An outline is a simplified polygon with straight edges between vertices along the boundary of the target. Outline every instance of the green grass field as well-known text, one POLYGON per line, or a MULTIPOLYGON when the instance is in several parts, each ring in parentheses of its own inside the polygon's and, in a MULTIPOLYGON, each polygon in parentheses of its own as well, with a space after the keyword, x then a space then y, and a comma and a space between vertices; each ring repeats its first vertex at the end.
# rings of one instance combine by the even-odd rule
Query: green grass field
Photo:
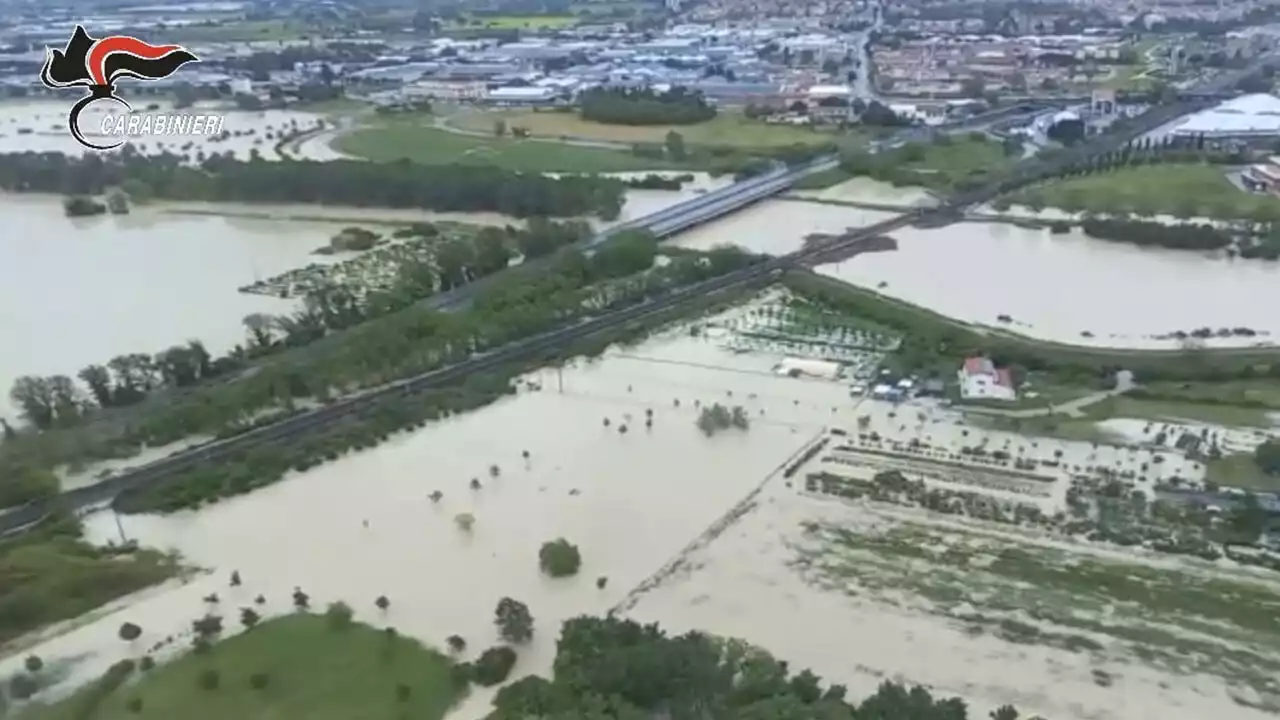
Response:
POLYGON ((549 30, 560 29, 574 25, 580 20, 576 16, 568 15, 500 16, 471 16, 451 22, 446 25, 446 29, 456 29, 479 28, 549 30))
POLYGON ((1250 194, 1240 190, 1226 178, 1227 169, 1219 165, 1195 164, 1161 164, 1121 168, 1110 172, 1056 181, 1018 193, 1010 199, 1015 202, 1035 206, 1055 207, 1070 211, 1086 210, 1106 214, 1125 212, 1137 215, 1167 214, 1181 217, 1254 218, 1269 212, 1280 215, 1280 199, 1271 196, 1250 194))
POLYGON ((847 138, 828 131, 821 131, 799 126, 773 125, 747 118, 736 108, 723 108, 715 118, 699 124, 635 126, 599 123, 581 119, 576 112, 541 112, 525 111, 469 112, 461 113, 450 120, 459 127, 488 133, 499 118, 510 127, 526 128, 533 136, 587 139, 631 144, 642 142, 662 143, 670 130, 680 133, 688 145, 741 147, 747 149, 803 144, 819 144, 847 138))
POLYGON ((419 124, 404 122, 388 122, 354 130, 335 139, 333 146, 341 152, 375 161, 392 161, 406 158, 415 162, 430 164, 492 165, 516 171, 585 173, 669 169, 676 166, 663 160, 643 158, 624 151, 601 148, 573 146, 544 141, 462 135, 419 124))
POLYGON ((275 20, 247 21, 243 20, 209 25, 193 25, 177 26, 166 31, 165 40, 173 42, 195 43, 200 42, 254 42, 291 40, 322 33, 322 29, 289 20, 275 20))
POLYGON ((93 610, 122 596, 161 582, 175 575, 180 569, 171 559, 153 550, 141 550, 131 553, 114 554, 67 536, 50 536, 39 531, 0 542, 0 645, 52 623, 71 619, 93 610))
POLYGON ((1210 461, 1206 464, 1206 479, 1219 485, 1239 488, 1248 490, 1276 492, 1280 490, 1280 476, 1264 474, 1254 461, 1252 453, 1229 455, 1210 461))
POLYGON ((335 630, 321 615, 297 614, 265 622, 254 629, 217 644, 205 653, 191 653, 147 672, 138 671, 136 682, 127 683, 105 696, 87 713, 93 694, 92 686, 58 703, 36 708, 23 715, 24 720, 309 720, 395 719, 438 720, 465 694, 450 678, 450 659, 409 639, 358 624, 335 630), (209 690, 200 680, 211 670, 218 672, 218 688, 209 690), (266 673, 267 687, 257 690, 250 685, 251 675, 266 673), (408 698, 398 696, 397 685, 409 687, 408 698), (135 698, 143 703, 137 713, 128 707, 135 698))

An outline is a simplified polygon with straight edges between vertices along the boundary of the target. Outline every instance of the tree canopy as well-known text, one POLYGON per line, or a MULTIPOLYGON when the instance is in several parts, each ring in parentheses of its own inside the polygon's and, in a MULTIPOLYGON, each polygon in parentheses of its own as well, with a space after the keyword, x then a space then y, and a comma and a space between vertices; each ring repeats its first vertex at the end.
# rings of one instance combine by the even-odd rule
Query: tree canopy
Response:
POLYGON ((716 108, 707 101, 700 92, 681 87, 675 87, 665 92, 659 93, 649 88, 631 89, 593 89, 582 94, 580 101, 580 114, 583 119, 604 123, 624 125, 662 125, 693 124, 710 120, 716 116, 716 108))
POLYGON ((522 720, 533 717, 561 720, 641 720, 658 716, 715 720, 967 720, 966 703, 956 698, 936 699, 922 687, 909 688, 886 681, 876 694, 857 703, 846 700, 846 688, 836 684, 823 689, 820 678, 807 670, 792 674, 786 663, 741 641, 717 639, 697 632, 671 637, 657 626, 611 617, 580 617, 569 620, 562 626, 554 667, 554 681, 531 675, 502 688, 495 698, 495 720, 522 720))
POLYGON ((92 153, 76 158, 55 152, 0 153, 0 188, 8 192, 42 192, 76 196, 98 195, 127 182, 162 199, 275 203, 315 203, 367 207, 415 208, 466 212, 493 211, 520 217, 537 216, 568 217, 594 214, 610 220, 619 216, 625 187, 619 180, 595 176, 568 175, 556 178, 530 173, 519 173, 494 166, 424 165, 401 161, 382 163, 350 160, 265 162, 215 154, 202 158, 194 165, 175 154, 143 155, 127 150, 110 156, 92 153))

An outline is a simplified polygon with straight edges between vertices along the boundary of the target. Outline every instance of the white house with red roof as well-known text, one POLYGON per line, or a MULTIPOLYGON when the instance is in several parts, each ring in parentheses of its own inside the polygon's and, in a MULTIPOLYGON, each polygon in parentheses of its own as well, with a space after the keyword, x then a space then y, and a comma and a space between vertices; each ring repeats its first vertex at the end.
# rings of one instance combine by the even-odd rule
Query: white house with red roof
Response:
POLYGON ((1013 401, 1017 399, 1017 395, 1010 372, 1005 368, 999 368, 987 357, 972 357, 965 360, 962 368, 959 372, 960 394, 963 399, 983 399, 1013 401))

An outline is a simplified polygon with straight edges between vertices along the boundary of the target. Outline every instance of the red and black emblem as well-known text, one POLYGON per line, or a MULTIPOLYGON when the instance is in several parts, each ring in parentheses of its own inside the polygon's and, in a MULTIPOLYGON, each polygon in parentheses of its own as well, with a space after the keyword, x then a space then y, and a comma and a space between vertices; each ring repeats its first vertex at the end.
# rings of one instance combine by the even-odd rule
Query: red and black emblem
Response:
POLYGON ((131 106, 114 92, 117 79, 128 77, 144 80, 156 80, 170 76, 186 63, 199 61, 196 56, 179 45, 152 45, 136 38, 125 36, 110 36, 98 39, 91 38, 82 26, 77 25, 71 39, 63 50, 50 48, 40 76, 41 83, 52 89, 84 86, 90 92, 74 105, 68 115, 69 128, 74 138, 84 146, 97 150, 107 150, 118 146, 123 140, 112 145, 101 146, 88 142, 78 127, 78 117, 91 103, 102 100, 116 102, 131 111, 131 106))

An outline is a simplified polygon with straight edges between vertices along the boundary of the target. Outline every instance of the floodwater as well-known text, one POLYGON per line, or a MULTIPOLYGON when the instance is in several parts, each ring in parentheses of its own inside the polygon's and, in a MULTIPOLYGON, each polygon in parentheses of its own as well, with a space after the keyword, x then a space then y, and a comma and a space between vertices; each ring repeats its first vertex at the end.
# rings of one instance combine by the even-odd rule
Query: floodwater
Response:
POLYGON ((843 206, 787 200, 765 200, 725 217, 697 227, 678 236, 672 241, 678 246, 703 250, 722 245, 737 245, 753 252, 781 255, 799 249, 807 235, 815 233, 839 234, 849 229, 869 225, 894 216, 892 212, 859 209, 843 206))
MULTIPOLYGON (((213 354, 221 354, 246 339, 241 318, 256 311, 277 314, 293 309, 293 302, 237 293, 237 288, 308 264, 338 262, 351 256, 311 256, 312 251, 327 244, 341 224, 412 222, 446 221, 499 226, 524 224, 522 220, 495 213, 440 213, 409 209, 379 209, 305 205, 266 205, 184 202, 137 207, 127 216, 66 218, 59 197, 0 195, 0 222, 9 231, 0 236, 0 304, 20 310, 0 316, 0 388, 6 392, 16 377, 28 374, 74 374, 83 367, 128 352, 154 352, 199 338, 213 354)), ((629 190, 620 223, 691 198, 726 181, 701 175, 681 192, 629 190)))
POLYGON ((1280 304, 1280 263, 1255 260, 1232 260, 1200 253, 1149 248, 1090 239, 1077 231, 1061 235, 996 223, 961 223, 940 229, 907 228, 893 233, 900 247, 896 252, 861 255, 850 261, 819 267, 819 271, 972 323, 1006 328, 1034 338, 1081 345, 1177 349, 1184 343, 1168 335, 1205 328, 1249 328, 1259 335, 1206 339, 1205 346, 1230 347, 1270 344, 1280 337, 1280 316, 1271 310, 1280 304), (999 315, 1008 315, 1012 322, 999 322, 999 315))
MULTIPOLYGON (((611 353, 606 359, 533 375, 543 387, 465 416, 446 421, 208 509, 162 517, 123 516, 124 534, 147 545, 180 550, 188 562, 214 571, 185 586, 143 593, 127 609, 89 622, 31 649, 48 663, 75 658, 66 687, 93 677, 129 651, 115 633, 124 620, 140 623, 146 633, 134 647, 146 647, 185 628, 206 610, 201 597, 216 591, 223 599, 220 611, 234 627, 239 608, 263 593, 268 612, 287 612, 295 585, 310 593, 314 607, 344 599, 364 621, 396 628, 439 647, 450 633, 463 635, 473 656, 496 641, 492 609, 503 595, 526 601, 536 622, 535 640, 523 651, 515 675, 549 671, 560 621, 577 614, 606 612, 805 444, 850 402, 840 384, 777 377, 769 372, 770 360, 730 354, 711 341, 676 330, 665 340, 611 353), (541 576, 536 559, 540 543, 562 536, 579 545, 584 563, 577 578, 553 580, 541 576), (695 427, 697 401, 744 405, 752 416, 751 428, 706 437, 695 427), (452 518, 463 512, 476 516, 470 534, 457 528, 452 518), (372 604, 380 594, 392 600, 385 618, 372 604), (245 584, 232 590, 226 581, 238 569, 245 584), (426 496, 438 488, 445 496, 436 506, 426 496), (644 428, 645 411, 652 409, 653 429, 644 428), (472 477, 484 484, 479 492, 468 489, 472 477), (596 589, 596 577, 608 577, 606 589, 596 589)), ((105 512, 87 519, 87 533, 101 540, 119 539, 115 518, 105 512)), ((462 717, 481 717, 491 695, 479 691, 462 711, 462 717)), ((14 669, 21 656, 0 662, 0 678, 14 669)))
POLYGON ((290 225, 238 218, 168 215, 143 207, 126 216, 66 218, 60 198, 48 196, 0 196, 0 223, 7 231, 0 235, 0 302, 7 311, 0 313, 0 385, 6 392, 17 375, 62 373, 74 376, 80 368, 129 352, 156 352, 191 339, 201 339, 212 353, 222 353, 244 340, 243 316, 256 312, 284 313, 293 306, 290 302, 237 293, 238 287, 314 260, 309 252, 328 243, 335 226, 322 223, 294 223, 290 225))
MULTIPOLYGON (((144 154, 166 151, 179 154, 230 152, 239 159, 248 159, 255 148, 264 160, 280 159, 275 149, 277 135, 299 127, 312 127, 323 116, 313 113, 285 110, 241 111, 227 108, 221 104, 199 103, 194 107, 180 112, 197 114, 218 113, 226 117, 222 128, 231 135, 224 140, 201 136, 174 136, 138 139, 131 144, 144 154)), ((77 155, 87 151, 68 134, 67 113, 75 97, 69 93, 66 97, 0 101, 0 152, 49 151, 77 155)), ((159 113, 171 111, 172 104, 159 98, 141 96, 130 99, 136 112, 144 112, 153 104, 159 113)), ((80 127, 89 132, 100 125, 103 115, 93 113, 91 108, 80 122, 80 127)), ((317 146, 302 142, 294 156, 310 158, 306 153, 317 146)))
MULTIPOLYGON (((1089 238, 1077 231, 1062 235, 1000 223, 967 222, 936 229, 907 228, 890 233, 898 242, 898 251, 863 254, 843 262, 819 266, 818 271, 966 322, 1005 329, 1039 339, 1081 345, 1177 350, 1187 344, 1173 336, 1176 332, 1247 328, 1257 334, 1207 338, 1201 342, 1209 347, 1243 347, 1280 342, 1280 315, 1271 310, 1280 304, 1280 263, 1227 258, 1210 254, 1140 247, 1089 238)), ((780 255, 799 249, 806 235, 817 232, 837 233, 892 217, 893 213, 793 200, 769 200, 681 235, 674 242, 681 246, 701 249, 731 243, 752 251, 780 255)))
MULTIPOLYGON (((888 678, 925 683, 968 699, 977 717, 1006 702, 1062 720, 1132 717, 1189 720, 1232 709, 1244 720, 1261 716, 1230 704, 1212 681, 1165 676, 1144 667, 1126 667, 1118 696, 1087 684, 1088 668, 1078 656, 966 634, 940 619, 881 602, 859 602, 805 583, 795 572, 791 544, 807 520, 864 523, 832 502, 803 497, 777 470, 831 426, 853 428, 863 415, 887 438, 926 437, 940 448, 982 442, 998 448, 1002 434, 973 430, 966 438, 945 413, 851 398, 842 382, 779 377, 770 371, 781 355, 729 353, 717 328, 698 335, 679 327, 638 346, 612 349, 601 359, 533 373, 525 379, 538 385, 493 406, 442 422, 203 510, 166 516, 91 515, 86 530, 97 541, 135 539, 148 546, 173 549, 209 573, 149 590, 55 630, 0 664, 3 679, 31 652, 66 674, 50 697, 98 675, 115 661, 174 635, 178 640, 164 654, 187 646, 191 619, 216 611, 235 629, 239 609, 264 594, 267 614, 290 612, 293 588, 306 590, 317 612, 332 601, 347 601, 363 621, 404 632, 436 647, 455 632, 468 640, 468 659, 497 641, 491 613, 504 595, 527 603, 535 620, 535 638, 522 652, 512 677, 549 672, 560 622, 579 613, 601 614, 615 608, 642 621, 659 621, 672 632, 695 628, 746 638, 863 696, 888 678), (537 547, 559 536, 579 545, 584 563, 576 578, 550 580, 537 570, 537 547), (697 403, 742 404, 751 419, 750 429, 705 436, 696 429, 697 403), (716 538, 704 533, 751 496, 759 504, 716 538), (646 593, 631 591, 682 555, 688 562, 646 593), (117 629, 125 621, 141 624, 145 634, 130 646, 118 640, 117 629), (461 512, 475 516, 474 529, 465 533, 453 520, 461 512), (379 594, 392 601, 385 614, 373 605, 379 594), (239 571, 244 585, 229 588, 230 572, 239 571), (437 489, 445 495, 437 506, 426 497, 437 489), (212 592, 222 599, 216 606, 202 602, 212 592), (643 427, 647 410, 653 410, 654 427, 643 427), (484 485, 478 492, 467 487, 473 477, 484 485)), ((1062 446, 1085 462, 1111 465, 1110 457, 1088 458, 1089 444, 1049 441, 1029 452, 1045 457, 1062 446)), ((477 690, 455 715, 466 720, 485 716, 493 692, 477 690)))
MULTIPOLYGON (((673 633, 693 630, 745 638, 789 661, 792 668, 810 668, 830 682, 846 683, 852 698, 868 696, 885 680, 927 684, 936 696, 958 695, 970 705, 970 717, 985 717, 990 710, 1005 703, 1014 704, 1024 717, 1038 715, 1058 720, 1200 720, 1206 717, 1258 720, 1275 716, 1234 702, 1221 679, 1198 675, 1171 675, 1137 662, 1110 657, 1103 659, 1043 645, 1013 643, 988 634, 975 636, 960 622, 921 605, 907 590, 870 591, 849 578, 847 589, 819 589, 807 582, 794 567, 804 540, 803 523, 823 522, 861 535, 891 524, 868 506, 804 496, 774 480, 763 491, 757 508, 715 542, 689 555, 690 570, 642 597, 630 615, 641 622, 658 622, 673 633), (1092 672, 1101 666, 1113 678, 1102 688, 1092 672)), ((914 520, 937 528, 949 522, 920 512, 914 520)), ((1021 545, 1027 538, 1002 537, 1002 546, 1021 545)))

